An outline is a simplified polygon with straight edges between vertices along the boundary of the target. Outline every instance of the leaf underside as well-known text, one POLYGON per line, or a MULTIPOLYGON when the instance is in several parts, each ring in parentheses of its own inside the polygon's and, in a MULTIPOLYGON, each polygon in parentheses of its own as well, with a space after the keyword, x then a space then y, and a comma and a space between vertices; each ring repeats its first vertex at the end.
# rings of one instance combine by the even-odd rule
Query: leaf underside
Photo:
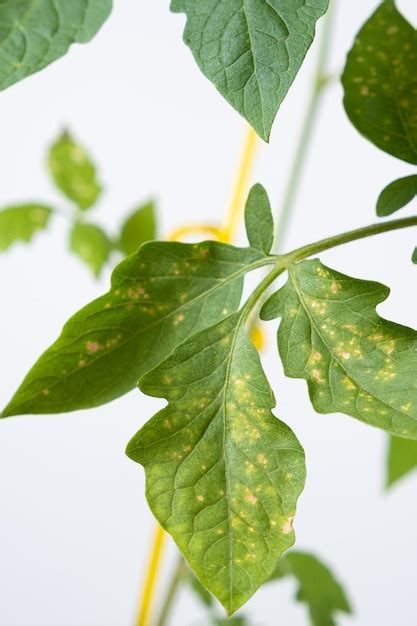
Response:
POLYGON ((385 0, 361 29, 349 54, 342 79, 345 92, 344 105, 349 118, 359 132, 381 149, 398 158, 417 165, 417 31, 398 11, 393 0, 385 0))
POLYGON ((375 307, 389 296, 389 289, 381 284, 351 278, 322 265, 318 259, 299 262, 290 268, 288 282, 263 306, 262 315, 264 319, 282 318, 278 333, 278 346, 287 376, 307 379, 312 404, 319 413, 341 412, 401 437, 417 439, 417 331, 380 318, 375 307))
POLYGON ((30 413, 56 413, 97 406, 121 396, 135 387, 140 376, 160 362, 180 343, 191 334, 233 313, 239 307, 244 274, 262 263, 263 255, 251 249, 241 249, 218 243, 185 244, 170 242, 154 242, 145 244, 136 254, 123 261, 113 273, 111 290, 76 313, 65 326, 60 337, 40 358, 28 374, 2 416, 30 413))
POLYGON ((37 232, 46 228, 52 213, 52 209, 42 204, 31 203, 31 204, 18 205, 6 208, 0 211, 0 252, 7 250, 15 243, 20 241, 25 243, 30 242, 37 232))
POLYGON ((181 345, 160 365, 141 379, 140 389, 149 395, 167 398, 168 406, 153 417, 130 442, 127 449, 128 456, 145 466, 148 502, 159 523, 171 534, 203 585, 221 601, 229 614, 237 610, 271 574, 279 557, 295 541, 292 525, 297 499, 303 487, 305 477, 304 454, 294 434, 271 413, 275 402, 256 350, 248 338, 238 313, 195 335, 181 345))
POLYGON ((97 32, 111 12, 112 0, 1 0, 0 5, 0 91, 42 69, 66 53, 71 44, 88 42, 97 32))
POLYGON ((184 41, 190 48, 201 70, 233 107, 246 119, 263 139, 268 140, 274 118, 294 79, 314 38, 316 21, 327 11, 328 0, 293 0, 287 3, 280 0, 172 0, 171 10, 175 12, 186 12, 187 22, 184 34, 184 41))
POLYGON ((396 437, 391 437, 389 443, 386 483, 387 487, 391 487, 401 479, 413 471, 417 469, 417 441, 404 439, 396 437))

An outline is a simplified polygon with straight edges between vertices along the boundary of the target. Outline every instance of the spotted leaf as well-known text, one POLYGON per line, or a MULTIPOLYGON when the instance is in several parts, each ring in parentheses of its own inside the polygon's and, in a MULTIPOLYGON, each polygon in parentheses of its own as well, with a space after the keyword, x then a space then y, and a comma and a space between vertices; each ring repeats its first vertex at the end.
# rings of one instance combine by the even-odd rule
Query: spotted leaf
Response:
POLYGON ((233 107, 244 116, 262 138, 268 140, 273 122, 277 112, 299 70, 314 37, 316 21, 327 11, 328 0, 293 0, 287 3, 280 0, 173 0, 171 4, 173 12, 185 12, 188 17, 183 39, 190 48, 201 70, 233 107))
POLYGON ((387 464, 386 484, 388 488, 391 487, 401 479, 417 469, 417 441, 394 437, 390 437, 387 464))
POLYGON ((26 377, 3 415, 30 413, 56 413, 97 406, 124 394, 136 386, 139 377, 162 360, 189 335, 227 316, 239 307, 244 273, 266 264, 263 255, 252 249, 241 249, 218 243, 185 244, 170 242, 152 242, 143 245, 138 252, 121 263, 113 273, 111 290, 76 313, 65 326, 60 337, 41 357, 26 377))
POLYGON ((413 26, 398 12, 394 0, 385 0, 361 29, 349 54, 342 79, 345 92, 344 103, 346 111, 351 121, 358 131, 377 146, 388 153, 407 162, 417 164, 417 33, 413 26))
POLYGON ((0 252, 5 251, 15 243, 20 241, 25 243, 30 242, 37 232, 46 228, 52 213, 52 209, 44 205, 32 203, 31 204, 17 205, 6 208, 0 211, 0 252))
POLYGON ((95 35, 109 15, 112 7, 112 0, 1 0, 0 5, 0 91, 45 67, 66 53, 71 44, 88 42, 95 35))
POLYGON ((417 439, 417 332, 381 318, 376 311, 376 306, 388 297, 389 289, 381 284, 351 278, 322 265, 319 260, 308 260, 291 266, 287 283, 267 301, 262 310, 263 319, 282 318, 278 333, 278 346, 287 376, 307 379, 311 401, 319 413, 341 412, 401 437, 417 439))
POLYGON ((299 602, 305 603, 308 607, 312 626, 336 626, 336 619, 337 613, 342 612, 350 614, 352 611, 348 600, 342 587, 328 567, 314 555, 305 552, 291 551, 279 563, 273 575, 272 579, 288 577, 295 578, 298 584, 298 588, 296 597, 299 602))
POLYGON ((154 416, 128 444, 127 454, 145 467, 148 503, 160 524, 171 534, 203 585, 221 601, 229 614, 237 610, 271 574, 279 557, 295 541, 292 525, 297 499, 303 487, 305 475, 304 454, 294 434, 271 413, 275 402, 257 353, 242 324, 242 315, 237 313, 223 321, 193 336, 176 349, 173 354, 140 380, 140 389, 149 395, 167 398, 168 406, 154 416))

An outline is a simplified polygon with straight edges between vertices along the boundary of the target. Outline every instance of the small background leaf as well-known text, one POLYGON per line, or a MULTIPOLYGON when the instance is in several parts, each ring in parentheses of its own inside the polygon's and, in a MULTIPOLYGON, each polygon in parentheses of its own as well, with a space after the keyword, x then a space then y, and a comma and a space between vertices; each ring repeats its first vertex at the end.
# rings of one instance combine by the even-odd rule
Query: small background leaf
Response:
POLYGON ((82 210, 86 210, 95 204, 102 190, 102 188, 96 177, 96 170, 90 158, 82 146, 75 142, 69 133, 65 131, 51 147, 49 151, 48 160, 48 166, 54 180, 59 189, 82 210))
POLYGON ((399 179, 389 184, 380 194, 377 205, 377 215, 381 217, 389 216, 390 215, 407 205, 417 196, 417 175, 413 175, 399 179))
POLYGON ((415 29, 398 11, 393 0, 385 0, 361 29, 349 54, 342 79, 345 92, 344 103, 346 111, 351 121, 359 132, 381 149, 398 158, 417 165, 417 97, 416 78, 417 56, 417 34, 415 29))
POLYGON ((412 257, 412 262, 415 264, 417 264, 417 247, 416 247, 413 252, 412 257))
POLYGON ((126 220, 122 227, 120 239, 120 245, 123 252, 127 255, 137 252, 140 246, 147 241, 153 240, 157 238, 157 231, 155 209, 154 201, 150 201, 133 212, 126 220))
POLYGON ((76 254, 91 268, 96 277, 99 275, 102 269, 108 260, 112 249, 112 244, 103 230, 96 225, 84 223, 75 223, 71 231, 70 238, 70 248, 76 254))
POLYGON ((252 188, 249 194, 245 210, 245 220, 247 236, 250 246, 261 251, 266 255, 270 253, 272 247, 274 236, 274 222, 272 214, 270 202, 265 188, 259 184, 255 184, 252 188))
POLYGON ((402 478, 417 468, 417 441, 403 439, 396 437, 390 437, 389 442, 386 483, 387 487, 391 487, 402 478))
POLYGON ((112 0, 30 0, 3 0, 0 4, 0 91, 40 70, 66 53, 70 45, 75 42, 83 43, 89 41, 97 32, 111 12, 112 0))
POLYGON ((5 251, 13 244, 18 241, 29 242, 37 231, 45 229, 52 213, 52 209, 44 205, 35 203, 31 204, 26 204, 9 207, 0 211, 0 251, 5 251))

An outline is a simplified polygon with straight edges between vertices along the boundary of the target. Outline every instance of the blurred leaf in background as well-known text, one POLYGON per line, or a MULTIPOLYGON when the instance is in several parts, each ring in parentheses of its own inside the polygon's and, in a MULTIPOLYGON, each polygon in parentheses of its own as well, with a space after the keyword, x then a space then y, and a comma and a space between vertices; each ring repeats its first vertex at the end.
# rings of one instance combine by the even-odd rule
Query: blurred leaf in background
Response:
POLYGON ((75 223, 70 234, 70 249, 82 259, 92 270, 95 276, 99 276, 102 269, 108 260, 113 247, 111 242, 104 231, 98 225, 83 223, 75 223))
POLYGON ((390 437, 389 442, 387 469, 386 484, 387 488, 391 487, 401 479, 417 468, 417 441, 403 439, 396 437, 390 437))
POLYGON ((127 255, 137 252, 138 248, 147 241, 153 240, 157 238, 157 229, 155 209, 155 205, 154 201, 150 201, 135 210, 127 219, 122 226, 120 238, 120 249, 127 255))
POLYGON ((48 223, 52 213, 52 209, 46 205, 33 203, 29 203, 8 207, 0 211, 0 251, 5 251, 13 244, 19 241, 27 243, 31 240, 37 231, 45 229, 48 223))

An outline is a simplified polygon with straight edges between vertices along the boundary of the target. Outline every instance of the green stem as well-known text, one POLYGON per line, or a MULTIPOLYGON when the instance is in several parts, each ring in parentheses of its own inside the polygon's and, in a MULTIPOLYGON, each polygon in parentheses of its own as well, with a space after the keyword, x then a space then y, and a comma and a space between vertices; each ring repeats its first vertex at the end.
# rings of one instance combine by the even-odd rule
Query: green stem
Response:
POLYGON ((282 205, 277 218, 275 252, 281 250, 285 239, 301 176, 302 175, 318 112, 322 94, 324 89, 330 82, 326 74, 326 67, 333 23, 335 0, 332 0, 325 18, 316 67, 313 78, 310 97, 303 122, 287 184, 282 205))
POLYGON ((309 244, 282 256, 279 255, 274 257, 279 266, 284 261, 285 265, 301 260, 318 253, 344 244, 376 235, 396 230, 417 226, 417 216, 390 221, 388 222, 378 223, 350 231, 309 244))
POLYGON ((166 626, 168 622, 168 618, 171 611, 181 584, 185 576, 186 570, 186 565, 182 556, 178 556, 178 560, 169 583, 166 595, 162 605, 160 614, 155 626, 166 626))

